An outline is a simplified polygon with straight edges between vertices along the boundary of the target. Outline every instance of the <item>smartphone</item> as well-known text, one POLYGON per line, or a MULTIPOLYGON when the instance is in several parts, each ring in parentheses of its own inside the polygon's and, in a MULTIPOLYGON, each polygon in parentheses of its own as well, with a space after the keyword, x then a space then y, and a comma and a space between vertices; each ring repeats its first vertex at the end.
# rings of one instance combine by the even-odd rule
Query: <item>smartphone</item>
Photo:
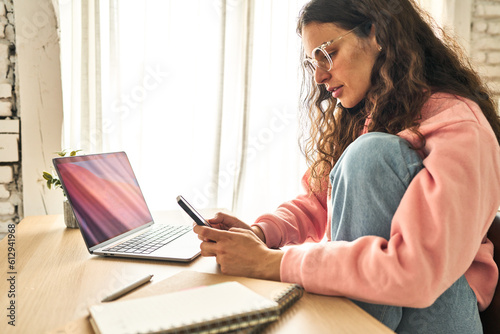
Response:
POLYGON ((177 201, 178 203, 181 207, 196 223, 197 224, 203 226, 211 227, 209 223, 188 203, 181 195, 177 196, 177 201))

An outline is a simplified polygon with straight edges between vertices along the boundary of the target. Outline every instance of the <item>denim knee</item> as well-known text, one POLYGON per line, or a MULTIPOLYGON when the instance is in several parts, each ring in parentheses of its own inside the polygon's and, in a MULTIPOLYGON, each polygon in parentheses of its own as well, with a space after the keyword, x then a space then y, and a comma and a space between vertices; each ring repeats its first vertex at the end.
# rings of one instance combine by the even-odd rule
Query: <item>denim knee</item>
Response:
POLYGON ((332 188, 332 211, 331 234, 332 240, 339 240, 352 241, 359 237, 367 235, 376 235, 388 239, 392 218, 405 192, 414 176, 422 169, 423 163, 416 151, 412 149, 407 141, 397 136, 384 133, 369 133, 361 136, 349 146, 331 171, 330 176, 332 188))
POLYGON ((391 177, 397 176, 403 184, 408 185, 413 177, 422 167, 422 160, 416 151, 412 149, 408 141, 398 136, 385 133, 375 132, 362 135, 349 146, 339 160, 342 166, 352 178, 362 181, 372 182, 373 180, 385 176, 380 174, 388 168, 396 172, 391 177))

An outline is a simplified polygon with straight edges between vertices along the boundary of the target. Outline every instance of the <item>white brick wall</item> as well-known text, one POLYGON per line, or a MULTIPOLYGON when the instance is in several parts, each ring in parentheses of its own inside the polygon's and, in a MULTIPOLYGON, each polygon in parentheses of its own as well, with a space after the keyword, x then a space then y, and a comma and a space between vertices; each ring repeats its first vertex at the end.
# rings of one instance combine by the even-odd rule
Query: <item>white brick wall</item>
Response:
POLYGON ((2 184, 0 184, 0 200, 9 199, 11 194, 9 190, 7 189, 6 185, 2 184))
POLYGON ((14 17, 12 0, 0 0, 0 239, 4 237, 9 223, 18 223, 22 217, 22 204, 20 200, 22 197, 20 191, 21 177, 18 171, 20 170, 20 153, 19 140, 20 124, 18 112, 16 105, 16 98, 14 77, 15 65, 15 38, 14 17))
POLYGON ((8 224, 12 224, 13 222, 13 220, 4 220, 0 219, 0 235, 6 236, 8 229, 8 224))
POLYGON ((0 166, 0 184, 5 184, 13 182, 13 168, 10 166, 0 166))
POLYGON ((500 17, 500 6, 497 6, 499 5, 494 3, 499 1, 476 1, 476 16, 488 19, 492 18, 493 19, 500 17))
POLYGON ((479 73, 488 85, 494 96, 494 99, 500 103, 500 0, 475 0, 474 3, 472 16, 471 49, 471 55, 474 62, 479 73))

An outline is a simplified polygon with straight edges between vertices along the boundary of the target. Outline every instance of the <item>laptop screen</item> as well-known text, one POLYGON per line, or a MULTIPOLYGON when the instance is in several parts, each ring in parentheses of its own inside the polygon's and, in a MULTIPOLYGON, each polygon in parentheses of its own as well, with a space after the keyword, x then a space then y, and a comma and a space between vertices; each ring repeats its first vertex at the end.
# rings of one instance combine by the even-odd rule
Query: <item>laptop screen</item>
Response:
POLYGON ((100 243, 148 223, 152 222, 152 217, 143 196, 127 156, 124 152, 111 153, 55 158, 53 162, 67 196, 72 206, 86 244, 90 248, 100 243))

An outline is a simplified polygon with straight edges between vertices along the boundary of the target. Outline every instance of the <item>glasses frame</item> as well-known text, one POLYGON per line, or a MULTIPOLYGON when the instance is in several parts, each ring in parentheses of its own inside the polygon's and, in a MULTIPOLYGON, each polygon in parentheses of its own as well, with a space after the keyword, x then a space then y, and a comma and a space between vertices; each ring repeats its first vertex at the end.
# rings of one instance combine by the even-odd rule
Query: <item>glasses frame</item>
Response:
MULTIPOLYGON (((304 66, 312 72, 314 72, 318 67, 323 70, 327 71, 331 70, 333 66, 333 62, 330 56, 326 50, 326 48, 339 41, 343 39, 343 38, 351 33, 359 27, 359 25, 348 31, 342 35, 336 38, 324 43, 312 50, 312 55, 316 54, 317 51, 321 51, 325 57, 328 62, 328 67, 322 65, 318 60, 314 58, 306 58, 304 61, 304 66)), ((326 62, 320 62, 326 64, 326 62)))

